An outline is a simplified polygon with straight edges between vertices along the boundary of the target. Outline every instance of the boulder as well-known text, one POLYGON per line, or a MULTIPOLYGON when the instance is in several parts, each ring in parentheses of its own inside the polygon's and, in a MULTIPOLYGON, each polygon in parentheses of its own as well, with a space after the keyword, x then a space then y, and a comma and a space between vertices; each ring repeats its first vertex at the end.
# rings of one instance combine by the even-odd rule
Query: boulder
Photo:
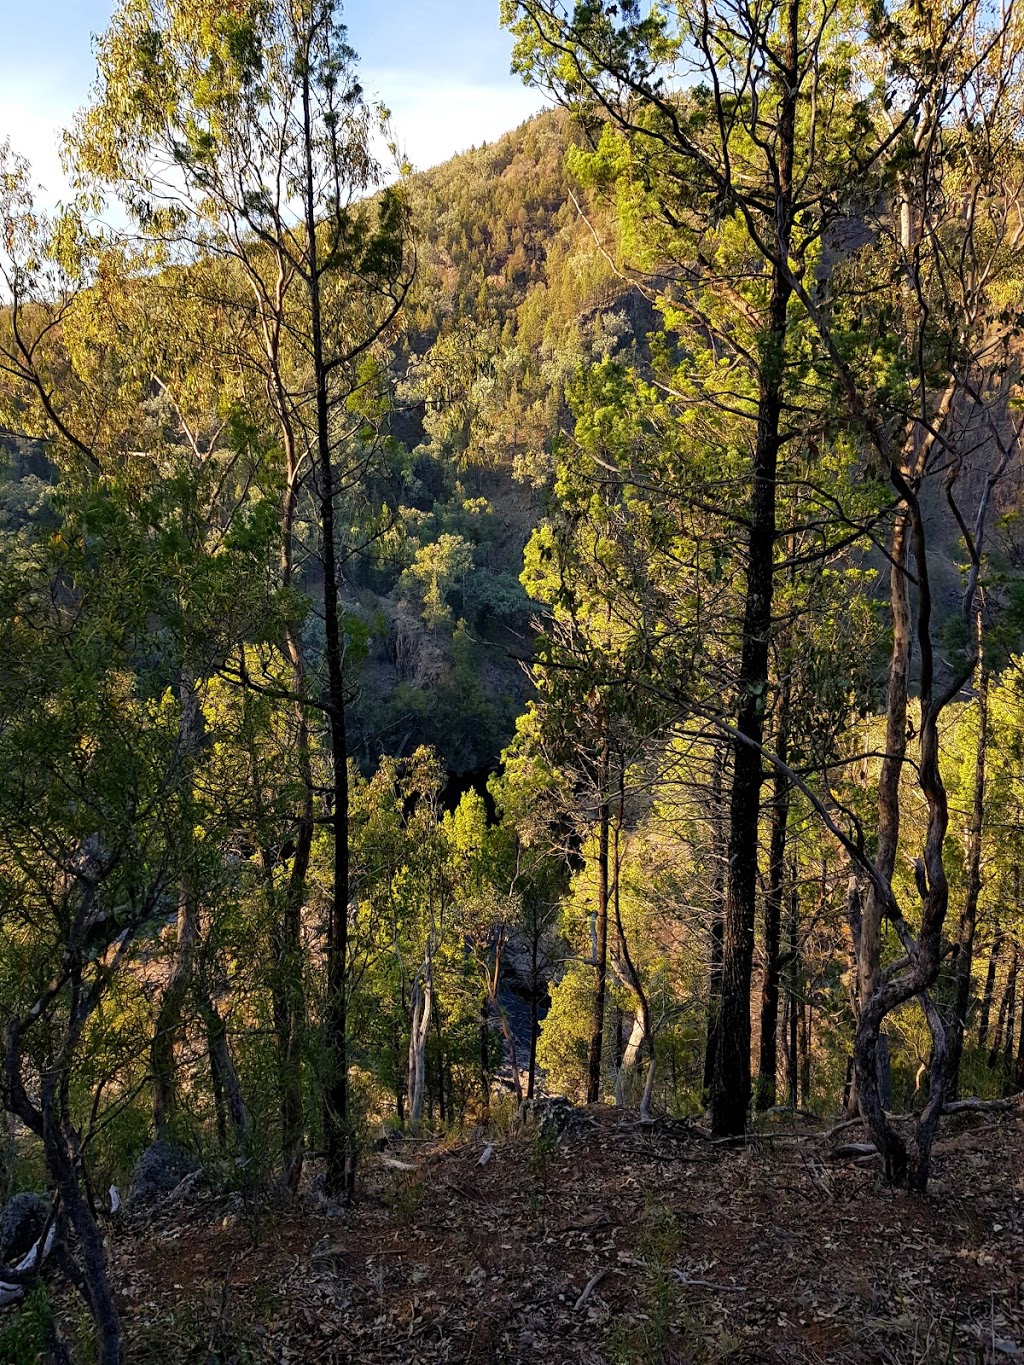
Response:
POLYGON ((13 1266, 29 1253, 43 1234, 50 1211, 49 1201, 38 1194, 23 1193, 13 1196, 0 1211, 0 1266, 13 1266))
POLYGON ((187 1150, 177 1144, 158 1139, 150 1145, 141 1156, 132 1174, 128 1196, 129 1202, 134 1208, 158 1201, 171 1193, 189 1176, 199 1169, 198 1162, 187 1150))

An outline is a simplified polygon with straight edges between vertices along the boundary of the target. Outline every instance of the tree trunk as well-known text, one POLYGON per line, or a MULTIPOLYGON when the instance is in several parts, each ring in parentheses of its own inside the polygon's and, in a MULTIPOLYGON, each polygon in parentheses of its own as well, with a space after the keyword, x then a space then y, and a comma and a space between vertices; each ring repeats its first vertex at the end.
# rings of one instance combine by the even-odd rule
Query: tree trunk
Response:
POLYGON ((539 957, 539 940, 538 921, 535 908, 531 944, 530 1013, 530 1036, 527 1098, 533 1099, 535 1090, 537 1055, 537 1047, 539 1036, 539 1014, 540 992, 539 957))
POLYGON ((600 1099, 607 979, 608 924, 609 902, 610 809, 609 790, 610 755, 607 728, 607 718, 603 716, 601 748, 598 773, 599 827, 598 870, 598 898, 596 912, 596 931, 593 998, 588 1061, 587 1103, 593 1104, 600 1099))
POLYGON ((1017 1007, 1018 948, 1015 938, 1011 938, 1011 947, 1010 964, 1006 988, 1006 1023, 1003 1048, 1001 1088, 1004 1096, 1010 1093, 1012 1084, 1017 1007))
POLYGON ((798 1105, 798 1083, 799 1071, 798 1032, 800 1005, 800 960, 798 931, 799 927, 799 899, 795 881, 790 896, 788 989, 787 996, 787 1101, 791 1108, 796 1109, 798 1105))
MULTIPOLYGON (((789 779, 778 769, 775 774, 768 890, 765 900, 764 971, 762 990, 758 1079, 755 1094, 755 1107, 762 1112, 771 1108, 776 1102, 777 1073, 781 919, 784 894, 786 845, 791 793, 789 779)), ((788 762, 791 683, 787 675, 782 687, 777 752, 783 764, 788 762)))
MULTIPOLYGON (((910 516, 905 508, 898 511, 890 547, 890 597, 893 631, 887 686, 885 754, 879 779, 877 807, 877 846, 874 865, 886 885, 891 884, 899 848, 901 821, 899 786, 906 755, 909 684, 913 636, 908 566, 910 542, 910 516)), ((866 1005, 878 989, 881 978, 881 946, 885 905, 875 883, 869 880, 863 903, 859 903, 858 954, 855 1019, 859 1021, 866 1005)), ((887 1050, 872 1065, 883 1093, 888 1089, 887 1050)), ((856 1070, 851 1105, 860 1106, 856 1070)))
POLYGON ((199 996, 198 1005, 206 1026, 208 1047, 211 1063, 211 1069, 215 1074, 235 1142, 241 1145, 248 1136, 250 1125, 248 1112, 234 1060, 229 1047, 225 1022, 212 1000, 205 996, 199 996))
MULTIPOLYGON (((992 1003, 994 996, 996 977, 1003 936, 998 915, 995 922, 984 989, 979 1016, 978 1041, 979 1048, 983 1048, 987 1041, 992 1003)), ((1020 875, 1019 865, 1014 867, 1015 882, 1019 885, 1020 875)))
POLYGON ((703 1095, 709 1102, 717 1053, 718 1027, 721 1003, 722 956, 724 932, 726 844, 724 833, 723 789, 724 777, 725 750, 722 745, 715 745, 711 793, 712 838, 711 847, 714 867, 712 913, 710 936, 709 985, 703 1083, 703 1095))
POLYGON ((176 1050, 182 1027, 185 1001, 190 991, 197 933, 194 906, 190 903, 187 893, 182 889, 179 899, 175 952, 169 976, 160 1001, 150 1051, 150 1063, 153 1080, 152 1108, 155 1138, 162 1141, 171 1139, 177 1102, 178 1084, 176 1050))
MULTIPOLYGON (((197 909, 191 881, 191 868, 187 865, 179 888, 175 951, 158 1010, 150 1050, 150 1062, 153 1080, 152 1108, 156 1140, 165 1140, 171 1135, 178 1090, 176 1050, 182 1027, 185 1002, 191 989, 197 931, 197 909)), ((191 788, 193 764, 199 745, 200 707, 195 677, 183 666, 178 681, 179 714, 178 731, 178 749, 180 757, 179 785, 182 797, 180 839, 187 850, 193 841, 192 792, 191 788)))
POLYGON ((413 984, 410 1009, 410 1033, 407 1088, 410 1130, 416 1134, 421 1126, 426 1084, 426 1047, 430 1031, 433 996, 432 965, 432 944, 428 941, 424 962, 413 984))
POLYGON ((812 1001, 808 1000, 802 1007, 800 1013, 800 1031, 799 1038, 800 1060, 800 1084, 801 1106, 806 1109, 809 1105, 811 1090, 811 1048, 813 1009, 812 1001))
MULTIPOLYGON (((976 749, 972 815, 967 840, 967 882, 959 932, 959 953, 955 963, 953 1017, 949 1040, 949 1060, 945 1088, 946 1100, 956 1100, 959 1094, 960 1070, 971 995, 973 960, 978 904, 981 887, 981 860, 984 819, 988 725, 988 676, 986 668, 982 666, 979 679, 978 698, 978 735, 976 749)), ((977 621, 979 655, 982 641, 982 619, 979 611, 977 621)))
POLYGON ((328 823, 332 838, 332 870, 328 917, 326 967, 325 1044, 329 1060, 324 1099, 324 1121, 326 1140, 326 1186, 329 1193, 351 1198, 355 1188, 356 1147, 349 1106, 348 1051, 348 914, 350 867, 349 842, 349 795, 345 650, 339 605, 340 586, 335 539, 335 481, 330 420, 329 372, 325 357, 313 163, 314 139, 311 112, 309 65, 302 71, 302 99, 306 181, 304 197, 316 426, 316 459, 323 576, 323 606, 327 676, 327 707, 332 765, 331 806, 328 823))
POLYGON ((711 1128, 716 1137, 743 1133, 750 1101, 751 1040, 750 999, 755 929, 763 739, 769 678, 769 652, 773 604, 778 460, 782 442, 780 431, 784 389, 788 305, 791 293, 788 256, 792 230, 792 189, 799 54, 799 0, 786 0, 786 49, 782 66, 775 195, 774 254, 766 335, 760 350, 758 420, 753 465, 753 490, 747 551, 746 599, 739 678, 738 736, 733 748, 733 776, 730 816, 728 887, 724 928, 721 1006, 711 1100, 711 1128))

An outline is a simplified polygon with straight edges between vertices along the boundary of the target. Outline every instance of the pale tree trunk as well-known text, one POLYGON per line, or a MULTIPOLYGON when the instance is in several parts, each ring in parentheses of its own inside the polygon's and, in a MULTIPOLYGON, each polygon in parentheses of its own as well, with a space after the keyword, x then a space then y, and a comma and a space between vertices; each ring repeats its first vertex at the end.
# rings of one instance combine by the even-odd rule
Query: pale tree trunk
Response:
POLYGON ((625 1043, 616 1078, 615 1099, 617 1107, 624 1107, 627 1099, 627 1086, 634 1070, 645 1039, 645 1030, 642 1014, 638 1013, 634 1018, 629 1036, 625 1043))
POLYGON ((641 1123, 652 1123, 651 1107, 655 1080, 656 1060, 655 1041, 650 1000, 632 957, 622 918, 621 902, 622 831, 624 820, 624 798, 625 776, 623 763, 620 755, 618 806, 614 834, 614 871, 613 904, 619 957, 628 983, 636 997, 638 1008, 632 1031, 617 1078, 617 1102, 621 1104, 625 1086, 624 1082, 637 1059, 641 1042, 647 1042, 648 1066, 639 1114, 641 1123))
POLYGON ((410 1029, 407 1086, 409 1125, 412 1133, 418 1133, 421 1125, 425 1095, 426 1069, 425 1064, 426 1048, 430 1030, 433 998, 432 959, 432 943, 428 940, 423 965, 417 973, 412 986, 410 1005, 410 1029))

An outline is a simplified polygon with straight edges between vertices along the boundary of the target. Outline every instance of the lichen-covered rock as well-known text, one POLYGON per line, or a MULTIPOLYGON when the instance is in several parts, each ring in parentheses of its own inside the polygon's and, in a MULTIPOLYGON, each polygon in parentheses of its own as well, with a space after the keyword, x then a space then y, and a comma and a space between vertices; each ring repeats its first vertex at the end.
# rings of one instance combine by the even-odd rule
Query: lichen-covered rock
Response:
POLYGON ((0 1265, 13 1266, 30 1252, 43 1233, 50 1211, 49 1201, 38 1194, 24 1193, 13 1196, 0 1211, 0 1265))
POLYGON ((129 1202, 135 1208, 158 1200, 169 1194, 179 1186, 183 1180, 198 1169, 198 1164, 193 1156, 181 1146, 165 1141, 159 1140, 152 1143, 141 1156, 132 1175, 129 1190, 129 1202))

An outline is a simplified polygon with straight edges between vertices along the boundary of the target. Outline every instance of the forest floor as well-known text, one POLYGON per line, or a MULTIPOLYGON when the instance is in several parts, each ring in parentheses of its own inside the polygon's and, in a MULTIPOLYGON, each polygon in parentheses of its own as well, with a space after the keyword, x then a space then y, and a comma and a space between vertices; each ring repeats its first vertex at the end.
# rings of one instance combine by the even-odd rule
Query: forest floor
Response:
POLYGON ((366 1160, 360 1199, 349 1211, 317 1207, 314 1196, 283 1208, 194 1188, 140 1222, 123 1216, 109 1227, 112 1278, 119 1288, 131 1365, 245 1365, 249 1362, 373 1365, 377 1362, 535 1362, 545 1365, 615 1365, 636 1362, 882 1362, 892 1364, 1024 1361, 1024 1125, 1016 1115, 957 1115, 939 1133, 931 1192, 925 1197, 883 1189, 876 1162, 835 1158, 824 1131, 795 1129, 792 1117, 741 1147, 716 1146, 685 1122, 642 1129, 631 1113, 596 1107, 576 1112, 562 1134, 534 1126, 497 1140, 484 1166, 485 1133, 449 1144, 400 1142, 366 1160))

